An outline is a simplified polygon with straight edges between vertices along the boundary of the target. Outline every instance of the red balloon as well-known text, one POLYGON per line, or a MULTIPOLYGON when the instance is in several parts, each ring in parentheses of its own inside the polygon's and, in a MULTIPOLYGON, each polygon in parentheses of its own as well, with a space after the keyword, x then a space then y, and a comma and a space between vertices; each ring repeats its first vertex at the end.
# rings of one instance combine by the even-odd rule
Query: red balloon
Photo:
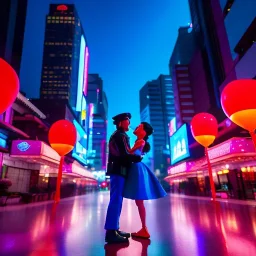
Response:
POLYGON ((227 116, 229 118, 235 123, 240 126, 247 130, 252 131, 256 129, 256 101, 255 97, 256 93, 256 80, 250 79, 243 79, 237 80, 231 82, 226 86, 222 92, 221 97, 221 102, 223 110, 227 116))
POLYGON ((14 70, 7 62, 0 58, 0 114, 3 114, 12 104, 15 100, 18 94, 20 85, 19 84, 19 79, 15 71, 14 70))
POLYGON ((218 123, 215 117, 212 115, 208 113, 200 113, 196 115, 192 118, 191 125, 191 129, 193 137, 194 137, 197 142, 205 147, 207 147, 212 144, 216 137, 217 137, 218 131, 218 123))
POLYGON ((75 127, 70 121, 64 120, 59 120, 52 125, 49 131, 48 138, 49 138, 49 142, 52 148, 61 156, 63 156, 67 154, 73 149, 76 142, 77 136, 76 128, 75 127))

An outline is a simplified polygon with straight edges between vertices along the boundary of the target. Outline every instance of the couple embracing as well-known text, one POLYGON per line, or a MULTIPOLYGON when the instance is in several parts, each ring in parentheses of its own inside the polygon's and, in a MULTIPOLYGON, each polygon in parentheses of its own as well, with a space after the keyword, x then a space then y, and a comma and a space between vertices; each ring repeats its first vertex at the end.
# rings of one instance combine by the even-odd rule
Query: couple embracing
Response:
POLYGON ((139 231, 131 234, 133 237, 149 238, 150 236, 146 224, 146 211, 144 205, 144 200, 150 200, 160 198, 166 196, 166 193, 153 173, 145 164, 141 162, 143 155, 150 151, 150 146, 147 141, 149 137, 153 132, 152 126, 146 122, 142 122, 135 130, 134 133, 137 137, 135 144, 131 149, 130 147, 129 138, 126 133, 129 129, 131 114, 129 113, 123 113, 113 117, 116 130, 112 135, 109 142, 109 156, 108 160, 107 173, 110 177, 110 200, 107 212, 105 226, 106 234, 105 241, 108 243, 117 243, 128 242, 130 234, 119 230, 119 222, 122 206, 123 198, 135 200, 141 221, 142 227, 139 231))

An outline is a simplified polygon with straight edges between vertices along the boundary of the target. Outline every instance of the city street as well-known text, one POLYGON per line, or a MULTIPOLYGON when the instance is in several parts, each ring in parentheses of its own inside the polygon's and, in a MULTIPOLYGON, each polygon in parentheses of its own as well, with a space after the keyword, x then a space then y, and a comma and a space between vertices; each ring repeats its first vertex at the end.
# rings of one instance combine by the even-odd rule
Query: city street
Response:
MULTIPOLYGON (((234 256, 249 256, 256 255, 256 204, 252 202, 247 204, 243 201, 217 202, 216 206, 206 198, 201 198, 170 196, 159 200, 146 202, 148 228, 151 234, 151 240, 130 239, 130 243, 122 245, 109 245, 105 246, 103 229, 109 197, 109 192, 100 192, 72 198, 63 199, 55 208, 52 202, 15 206, 1 207, 0 212, 0 255, 19 256, 28 255, 32 256, 43 255, 79 256, 122 255, 138 255, 167 256, 171 255, 190 256, 198 255, 203 256, 223 256, 227 255, 234 256)), ((139 218, 134 201, 125 200, 124 202, 121 220, 121 229, 130 232, 140 229, 139 218)))

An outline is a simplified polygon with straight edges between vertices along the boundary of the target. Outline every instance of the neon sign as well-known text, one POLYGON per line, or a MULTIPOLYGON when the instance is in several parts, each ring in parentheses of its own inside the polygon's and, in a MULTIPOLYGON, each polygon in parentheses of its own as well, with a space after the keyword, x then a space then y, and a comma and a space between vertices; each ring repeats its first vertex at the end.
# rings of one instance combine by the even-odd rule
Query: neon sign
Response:
POLYGON ((85 57, 86 59, 85 54, 86 44, 84 36, 82 34, 81 39, 80 48, 79 65, 78 81, 77 96, 76 107, 76 111, 81 112, 82 110, 82 103, 83 91, 84 81, 85 57))
POLYGON ((172 136, 176 131, 176 117, 175 117, 170 121, 169 126, 169 136, 172 136))
POLYGON ((17 145, 18 150, 22 152, 26 152, 30 147, 30 145, 26 142, 22 142, 17 145))
POLYGON ((65 5, 58 5, 57 8, 58 11, 67 11, 68 9, 69 8, 65 5))
POLYGON ((88 68, 89 62, 88 64, 89 60, 89 51, 87 46, 85 49, 85 50, 84 71, 84 77, 83 92, 85 96, 87 96, 87 92, 88 80, 88 68))
POLYGON ((93 120, 94 106, 91 102, 89 105, 89 112, 90 110, 89 117, 89 128, 92 128, 93 126, 93 120))
POLYGON ((176 131, 170 139, 171 145, 171 164, 173 164, 186 158, 190 157, 190 152, 188 142, 188 135, 187 126, 185 123, 180 129, 176 131))

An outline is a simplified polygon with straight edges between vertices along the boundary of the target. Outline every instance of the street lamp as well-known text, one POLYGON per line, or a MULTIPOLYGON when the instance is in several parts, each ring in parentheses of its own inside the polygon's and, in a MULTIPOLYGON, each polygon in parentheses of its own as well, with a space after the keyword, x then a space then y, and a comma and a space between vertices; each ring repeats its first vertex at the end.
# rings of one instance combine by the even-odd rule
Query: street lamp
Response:
POLYGON ((209 158, 208 152, 208 148, 214 141, 217 136, 218 130, 218 124, 216 119, 213 115, 206 113, 200 113, 196 115, 192 118, 191 124, 191 128, 192 134, 195 140, 200 144, 205 147, 205 153, 207 161, 209 173, 210 183, 213 201, 215 201, 216 197, 215 186, 213 180, 212 170, 209 158))
POLYGON ((77 134, 75 126, 70 122, 66 120, 59 120, 52 125, 49 131, 48 137, 51 147, 61 156, 58 173, 57 183, 56 188, 55 201, 57 204, 60 200, 60 188, 62 176, 62 172, 64 160, 64 156, 70 152, 74 147, 77 138, 77 134))
POLYGON ((222 92, 221 97, 221 102, 223 110, 227 117, 233 122, 246 130, 248 130, 253 140, 255 146, 256 148, 256 133, 255 135, 256 124, 256 80, 250 79, 243 79, 239 80, 235 80, 231 82, 226 86, 222 92))
POLYGON ((19 80, 17 75, 13 68, 6 62, 2 59, 0 57, 0 115, 4 113, 12 104, 15 100, 18 94, 20 85, 19 84, 19 80))

